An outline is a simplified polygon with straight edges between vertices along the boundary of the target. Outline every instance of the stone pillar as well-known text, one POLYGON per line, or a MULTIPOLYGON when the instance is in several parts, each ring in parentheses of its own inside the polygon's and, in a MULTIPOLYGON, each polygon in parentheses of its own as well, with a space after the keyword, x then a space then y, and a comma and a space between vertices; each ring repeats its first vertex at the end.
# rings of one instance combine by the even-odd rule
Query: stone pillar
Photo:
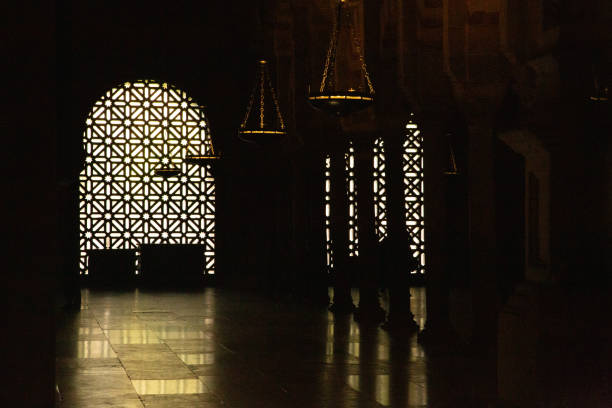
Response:
POLYGON ((414 254, 409 250, 412 238, 406 231, 403 187, 402 150, 402 141, 404 137, 403 126, 399 126, 395 129, 385 132, 383 136, 386 156, 387 178, 387 211, 388 233, 384 247, 389 249, 385 254, 384 264, 398 267, 386 268, 387 280, 386 284, 389 289, 389 315, 384 327, 385 329, 398 332, 409 331, 416 331, 418 327, 410 308, 409 281, 411 272, 408 267, 408 258, 414 254))
POLYGON ((469 141, 468 165, 469 183, 468 187, 469 195, 469 220, 470 265, 473 294, 474 328, 472 342, 474 347, 485 353, 495 346, 497 333, 497 311, 498 307, 496 273, 495 269, 496 261, 495 197, 494 172, 494 137, 491 122, 484 117, 468 119, 469 141))
POLYGON ((355 314, 355 319, 363 323, 381 323, 385 318, 385 311, 380 306, 378 290, 379 276, 379 270, 377 246, 377 241, 374 229, 374 217, 373 182, 372 178, 373 170, 373 149, 371 137, 365 137, 355 141, 355 146, 358 211, 359 249, 360 266, 359 287, 360 292, 358 309, 355 314))
MULTIPOLYGON (((330 153, 331 165, 331 225, 332 249, 334 260, 334 289, 333 302, 329 309, 335 313, 351 313, 354 309, 351 293, 350 271, 348 265, 348 201, 345 177, 345 162, 344 155, 347 150, 348 142, 346 138, 343 142, 338 144, 338 148, 330 153)), ((337 137, 346 137, 341 134, 337 137)))
MULTIPOLYGON (((605 256, 604 263, 604 269, 608 271, 612 271, 612 144, 608 139, 605 161, 605 166, 604 191, 606 191, 605 204, 606 211, 605 218, 605 231, 604 252, 605 256)), ((608 285, 612 284, 612 278, 608 277, 608 285)))
POLYGON ((427 318, 425 328, 419 335, 419 343, 430 345, 448 345, 456 342, 457 337, 451 324, 449 314, 449 278, 448 269, 452 261, 447 256, 447 246, 449 241, 446 227, 449 203, 446 192, 449 183, 453 183, 452 177, 444 174, 448 160, 448 142, 445 136, 445 125, 447 114, 441 112, 437 112, 423 117, 421 128, 423 133, 424 150, 425 186, 425 218, 426 256, 425 277, 427 292, 426 302, 427 312, 427 318))

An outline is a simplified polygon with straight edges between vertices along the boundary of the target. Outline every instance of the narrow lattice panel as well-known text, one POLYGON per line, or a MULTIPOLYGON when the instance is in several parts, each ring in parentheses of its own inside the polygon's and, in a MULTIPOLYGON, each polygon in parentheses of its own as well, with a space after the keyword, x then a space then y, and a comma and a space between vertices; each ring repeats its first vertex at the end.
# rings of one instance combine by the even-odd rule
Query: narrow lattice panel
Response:
POLYGON ((325 159, 324 182, 324 219, 325 241, 326 265, 328 272, 333 268, 334 264, 331 233, 331 160, 328 154, 325 159))
POLYGON ((373 150, 373 191, 374 213, 374 224, 376 236, 380 242, 387 236, 387 217, 386 202, 387 198, 386 183, 386 160, 384 148, 384 141, 381 137, 375 140, 373 150))
POLYGON ((425 246, 424 197, 424 177, 423 154, 423 140, 417 125, 411 119, 406 126, 407 133, 403 145, 403 158, 402 163, 403 173, 406 227, 412 238, 413 242, 411 246, 415 254, 422 264, 418 273, 424 273, 425 263, 425 246))
POLYGON ((186 154, 207 155, 212 153, 210 135, 202 108, 183 92, 172 86, 145 80, 121 85, 107 92, 94 106, 87 119, 84 140, 86 155, 86 165, 80 176, 80 272, 86 274, 88 269, 87 249, 138 249, 141 244, 205 244, 205 264, 202 268, 205 273, 214 274, 215 260, 215 184, 209 167, 185 164, 186 154), (171 166, 180 170, 180 175, 166 179, 155 175, 155 170, 163 166, 171 166))
POLYGON ((348 242, 349 256, 359 256, 358 227, 357 189, 355 173, 355 153, 352 141, 349 144, 348 152, 345 155, 345 177, 349 210, 348 225, 348 242))

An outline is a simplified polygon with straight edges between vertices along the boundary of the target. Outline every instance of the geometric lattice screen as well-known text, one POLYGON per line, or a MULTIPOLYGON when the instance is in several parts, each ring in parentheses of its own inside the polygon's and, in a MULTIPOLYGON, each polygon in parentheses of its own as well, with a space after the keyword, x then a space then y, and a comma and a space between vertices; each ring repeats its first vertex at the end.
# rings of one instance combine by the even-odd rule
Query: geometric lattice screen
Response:
POLYGON ((373 152, 373 191, 374 213, 374 223, 375 233, 379 241, 382 241, 387 235, 387 217, 386 202, 387 198, 386 189, 386 161, 384 147, 384 140, 381 138, 377 138, 374 143, 373 152))
POLYGON ((95 105, 87 118, 84 138, 86 165, 80 176, 80 273, 87 274, 87 249, 135 249, 137 253, 141 244, 205 244, 205 263, 202 267, 204 273, 213 274, 215 266, 215 186, 210 167, 187 164, 184 159, 187 154, 212 155, 212 140, 203 109, 182 91, 169 84, 144 80, 131 83, 127 82, 107 92, 95 105), (180 175, 166 179, 154 175, 154 170, 168 163, 182 171, 180 175))
MULTIPOLYGON (((411 247, 414 254, 420 262, 420 269, 411 273, 424 273, 425 261, 425 240, 424 207, 423 140, 417 126, 411 119, 406 126, 407 132, 403 143, 402 160, 402 166, 404 190, 404 202, 406 229, 410 234, 413 240, 411 247)), ((384 141, 381 137, 374 141, 373 154, 373 163, 374 223, 376 236, 381 242, 387 235, 387 207, 386 180, 387 174, 384 141)))
POLYGON ((327 271, 330 272, 334 265, 334 260, 332 247, 331 230, 331 160, 329 155, 325 156, 324 187, 324 219, 325 241, 326 265, 327 271))
POLYGON ((423 138, 418 127, 412 120, 412 114, 411 118, 406 126, 407 131, 403 146, 402 162, 405 206, 405 217, 407 230, 412 237, 413 241, 411 245, 412 250, 420 261, 421 267, 416 273, 424 273, 425 263, 425 226, 424 215, 425 211, 424 200, 424 163, 423 138))
MULTIPOLYGON (((355 152, 352 141, 349 142, 348 150, 344 155, 344 174, 348 204, 348 239, 347 246, 348 254, 350 257, 359 256, 357 196, 357 190, 355 168, 355 152)), ((331 213, 332 209, 331 202, 331 160, 329 155, 325 156, 324 171, 324 221, 325 241, 326 267, 329 273, 334 265, 334 255, 332 249, 331 224, 331 213)))
POLYGON ((352 141, 349 141, 348 151, 345 155, 345 175, 347 194, 349 215, 348 220, 348 244, 349 256, 359 256, 358 225, 357 189, 355 171, 355 152, 352 141))

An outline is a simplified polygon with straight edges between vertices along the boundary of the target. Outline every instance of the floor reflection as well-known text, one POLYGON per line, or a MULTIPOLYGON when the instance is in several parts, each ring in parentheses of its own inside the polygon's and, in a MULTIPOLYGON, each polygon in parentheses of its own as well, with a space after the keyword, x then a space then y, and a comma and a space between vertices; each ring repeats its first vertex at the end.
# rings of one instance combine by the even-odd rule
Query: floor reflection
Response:
POLYGON ((171 379, 169 380, 132 380, 132 383, 137 393, 141 395, 154 394, 195 394, 207 392, 207 389, 201 381, 197 379, 171 379))
POLYGON ((126 329, 111 329, 104 331, 111 344, 158 344, 162 342, 153 332, 148 330, 126 329))
POLYGON ((215 363, 215 353, 214 352, 210 353, 202 353, 188 354, 182 353, 184 354, 178 354, 179 358, 186 364, 191 365, 210 365, 215 363))
POLYGON ((93 341, 76 341, 76 358, 105 358, 116 357, 116 355, 108 341, 100 341, 97 340, 93 341))
MULTIPOLYGON (((98 292, 85 290, 83 294, 84 310, 60 330, 63 369, 58 378, 60 389, 68 384, 88 384, 88 393, 99 383, 105 388, 95 398, 109 397, 114 407, 121 397, 112 384, 122 378, 144 402, 160 402, 162 396, 189 395, 190 401, 213 401, 205 395, 214 395, 214 401, 234 407, 264 406, 304 408, 318 406, 341 407, 403 407, 428 405, 425 354, 416 341, 416 336, 395 340, 378 327, 361 327, 351 315, 335 316, 330 312, 297 305, 283 305, 251 295, 208 288, 199 293, 98 292)), ((411 302, 415 317, 422 326, 425 321, 425 289, 413 288, 411 302)), ((73 406, 87 406, 88 394, 73 387, 73 406)), ((115 388, 127 395, 124 385, 115 388)), ((358 292, 354 293, 354 300, 358 302, 358 292)))

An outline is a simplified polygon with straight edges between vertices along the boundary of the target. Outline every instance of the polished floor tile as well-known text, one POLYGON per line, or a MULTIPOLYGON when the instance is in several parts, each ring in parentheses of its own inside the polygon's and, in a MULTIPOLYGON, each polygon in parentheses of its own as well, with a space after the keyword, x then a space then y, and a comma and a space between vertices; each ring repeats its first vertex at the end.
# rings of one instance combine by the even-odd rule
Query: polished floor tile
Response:
POLYGON ((224 408, 225 406, 217 397, 211 394, 182 394, 164 395, 149 394, 140 396, 146 408, 224 408))
POLYGON ((203 382, 196 378, 192 379, 163 379, 159 380, 155 379, 151 380, 132 380, 132 383, 137 393, 141 395, 156 394, 201 394, 207 392, 208 389, 203 382))
POLYGON ((108 329, 103 332, 111 343, 112 344, 157 344, 162 342, 155 332, 149 330, 131 329, 108 329))
MULTIPOLYGON (((57 367, 58 386, 64 398, 63 406, 86 407, 108 406, 176 408, 187 407, 267 408, 356 407, 426 407, 429 378, 426 355, 413 337, 400 348, 393 344, 386 332, 376 328, 362 328, 350 317, 336 317, 324 309, 314 310, 304 305, 280 304, 256 295, 208 288, 200 292, 185 294, 136 291, 123 293, 83 291, 84 307, 80 314, 66 319, 58 330, 57 367)), ((413 297, 417 319, 424 318, 424 294, 422 290, 413 297)))

